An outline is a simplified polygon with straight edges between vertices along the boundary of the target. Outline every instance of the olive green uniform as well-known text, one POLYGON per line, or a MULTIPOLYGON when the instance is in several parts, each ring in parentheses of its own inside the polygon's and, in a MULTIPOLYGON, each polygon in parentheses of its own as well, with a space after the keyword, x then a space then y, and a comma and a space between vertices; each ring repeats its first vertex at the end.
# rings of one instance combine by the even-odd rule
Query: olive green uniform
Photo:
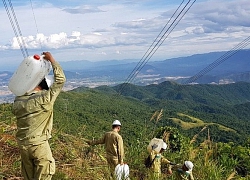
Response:
POLYGON ((193 171, 186 171, 182 169, 182 166, 184 165, 176 165, 172 168, 176 173, 175 172, 176 178, 176 180, 194 180, 194 178, 192 172, 193 171))
POLYGON ((36 91, 21 96, 17 96, 14 101, 13 108, 13 113, 17 119, 17 132, 16 136, 21 153, 22 163, 22 173, 25 180, 49 180, 55 172, 55 162, 52 156, 51 150, 48 141, 51 137, 52 126, 53 122, 53 107, 54 103, 62 88, 66 79, 62 69, 57 61, 51 64, 54 72, 54 82, 52 86, 48 90, 36 91))
POLYGON ((91 145, 101 144, 105 144, 106 154, 107 161, 110 168, 110 171, 113 173, 115 169, 116 165, 121 164, 123 163, 124 155, 124 149, 122 136, 117 133, 119 132, 113 131, 109 131, 104 134, 103 138, 90 142, 91 145))
POLYGON ((177 169, 176 176, 177 176, 177 180, 194 180, 194 178, 192 172, 193 171, 184 171, 181 169, 177 169))
POLYGON ((151 176, 153 176, 152 178, 156 180, 160 179, 161 175, 161 164, 170 164, 170 161, 163 156, 162 155, 161 153, 158 153, 154 150, 152 150, 150 154, 151 163, 153 161, 151 168, 150 167, 151 172, 151 176))

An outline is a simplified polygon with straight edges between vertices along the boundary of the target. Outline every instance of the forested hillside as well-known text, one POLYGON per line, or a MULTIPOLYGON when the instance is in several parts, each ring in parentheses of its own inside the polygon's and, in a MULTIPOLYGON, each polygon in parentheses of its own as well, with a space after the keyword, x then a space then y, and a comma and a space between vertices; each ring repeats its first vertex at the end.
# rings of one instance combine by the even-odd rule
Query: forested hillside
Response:
MULTIPOLYGON (((230 176, 237 177, 234 170, 236 166, 249 168, 250 120, 249 102, 250 96, 250 83, 239 83, 227 85, 181 85, 170 82, 165 82, 158 85, 140 86, 130 84, 112 87, 102 86, 94 89, 83 87, 67 92, 62 92, 56 101, 54 109, 54 128, 51 142, 58 170, 53 179, 104 179, 107 172, 105 160, 105 154, 102 146, 90 147, 84 142, 85 139, 100 138, 105 131, 110 130, 112 121, 118 118, 122 123, 122 129, 121 134, 124 138, 126 157, 131 169, 131 179, 146 179, 146 170, 143 164, 143 158, 147 156, 146 147, 150 139, 154 137, 161 137, 164 132, 171 133, 168 140, 169 150, 165 153, 168 158, 178 163, 188 159, 195 161, 194 175, 200 179, 223 180, 230 176), (124 90, 119 94, 122 86, 124 90)), ((20 159, 16 142, 14 137, 16 129, 15 118, 11 112, 11 104, 0 104, 0 145, 1 149, 0 176, 4 178, 20 176, 20 159)), ((171 175, 170 179, 175 179, 171 175)))
MULTIPOLYGON (((129 84, 123 87, 119 86, 113 88, 119 92, 123 88, 122 95, 129 97, 132 97, 148 105, 157 109, 164 109, 165 113, 163 117, 165 119, 163 125, 170 124, 175 127, 179 127, 177 123, 174 123, 169 119, 174 118, 179 118, 178 113, 182 113, 193 117, 198 118, 207 123, 217 123, 210 127, 214 129, 212 137, 213 137, 215 141, 235 141, 235 140, 244 142, 245 135, 249 136, 250 134, 249 108, 250 92, 250 83, 241 82, 233 84, 219 85, 182 85, 171 82, 164 82, 158 85, 140 86, 131 85, 129 84), (218 131, 218 125, 222 125, 237 131, 234 133, 227 131, 218 131)), ((198 132, 194 125, 193 132, 198 132)), ((187 115, 184 121, 187 121, 187 115)), ((183 117, 179 119, 183 120, 183 117)))

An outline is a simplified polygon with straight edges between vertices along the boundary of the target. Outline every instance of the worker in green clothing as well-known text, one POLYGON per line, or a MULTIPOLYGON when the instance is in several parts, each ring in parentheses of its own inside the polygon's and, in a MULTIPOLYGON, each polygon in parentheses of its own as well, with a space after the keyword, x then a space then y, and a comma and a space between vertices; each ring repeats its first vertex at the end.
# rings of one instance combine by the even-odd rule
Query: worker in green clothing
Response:
POLYGON ((17 131, 16 136, 18 144, 20 149, 22 165, 22 174, 25 180, 50 180, 55 172, 55 161, 52 154, 48 141, 51 137, 52 126, 53 122, 53 106, 55 101, 57 97, 61 91, 66 80, 65 76, 62 69, 57 61, 53 57, 50 52, 43 52, 44 58, 50 62, 53 68, 54 76, 52 79, 44 78, 36 88, 31 92, 15 98, 13 105, 13 113, 17 119, 17 131))
POLYGON ((157 145, 152 146, 152 151, 150 153, 150 159, 152 163, 151 167, 150 168, 150 178, 156 180, 162 179, 161 178, 161 165, 164 164, 174 164, 163 156, 162 153, 164 151, 167 149, 167 145, 164 141, 162 144, 162 146, 159 152, 155 151, 154 149, 158 148, 157 147, 157 145))
POLYGON ((194 180, 193 173, 192 175, 193 166, 194 166, 192 162, 190 161, 185 161, 183 165, 176 165, 172 167, 173 168, 171 169, 176 171, 176 176, 177 180, 194 180))
POLYGON ((112 130, 108 132, 106 132, 102 138, 98 140, 92 140, 94 141, 87 140, 86 142, 90 145, 104 144, 105 145, 106 155, 107 160, 110 170, 112 176, 114 175, 115 167, 119 164, 123 164, 124 156, 124 149, 122 136, 119 133, 119 132, 121 128, 121 124, 119 120, 115 120, 112 125, 112 130))

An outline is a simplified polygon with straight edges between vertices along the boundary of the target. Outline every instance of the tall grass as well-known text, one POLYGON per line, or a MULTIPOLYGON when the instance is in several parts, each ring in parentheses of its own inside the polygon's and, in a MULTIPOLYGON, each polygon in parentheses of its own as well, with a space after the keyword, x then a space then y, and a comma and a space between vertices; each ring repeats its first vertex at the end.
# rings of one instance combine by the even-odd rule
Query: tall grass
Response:
MULTIPOLYGON (((249 176, 245 177, 241 177, 235 173, 234 167, 238 164, 238 159, 228 156, 239 149, 232 149, 232 144, 228 143, 222 145, 211 141, 209 127, 205 126, 191 139, 187 138, 180 142, 181 144, 181 149, 176 152, 169 149, 165 152, 163 154, 166 158, 175 163, 182 164, 186 160, 191 160, 194 164, 193 174, 196 180, 220 180, 243 179, 250 179, 249 176), (207 137, 200 144, 197 140, 200 134, 206 132, 207 132, 207 137), (225 154, 221 153, 223 149, 228 149, 225 154)), ((103 146, 88 146, 84 141, 84 126, 80 131, 80 137, 77 137, 64 133, 63 129, 55 130, 56 134, 50 142, 53 154, 56 161, 56 173, 53 177, 53 180, 107 180, 109 177, 109 172, 105 157, 105 151, 103 146)), ((129 142, 125 142, 125 162, 130 166, 130 180, 151 180, 148 174, 148 170, 143 163, 148 154, 146 148, 154 133, 158 130, 156 125, 152 125, 153 127, 147 127, 145 124, 144 130, 140 129, 141 132, 137 134, 137 136, 129 142), (149 128, 155 131, 149 134, 149 128)), ((20 166, 20 157, 19 152, 14 135, 16 130, 12 124, 7 124, 1 123, 0 126, 2 130, 0 133, 0 179, 17 179, 21 177, 20 166)), ((161 110, 153 115, 149 121, 154 121, 157 125, 163 116, 163 111, 161 110)), ((171 131, 164 130, 160 136, 169 144, 170 144, 171 131)), ((170 176, 164 173, 165 166, 163 166, 163 177, 166 179, 176 180, 175 172, 170 176)), ((247 153, 249 152, 242 147, 241 152, 247 153)))

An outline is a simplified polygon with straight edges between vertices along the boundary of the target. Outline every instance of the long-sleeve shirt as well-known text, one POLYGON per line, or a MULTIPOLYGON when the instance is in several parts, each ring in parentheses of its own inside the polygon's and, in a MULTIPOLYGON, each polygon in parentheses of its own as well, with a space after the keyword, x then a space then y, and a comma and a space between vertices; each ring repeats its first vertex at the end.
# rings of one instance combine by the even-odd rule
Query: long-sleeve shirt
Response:
POLYGON ((162 155, 161 153, 157 153, 156 151, 152 150, 150 154, 151 163, 153 161, 151 168, 151 170, 155 173, 161 173, 161 164, 170 164, 170 161, 163 156, 162 155))
POLYGON ((181 169, 177 169, 177 180, 194 180, 194 178, 192 172, 193 171, 184 171, 181 169))
POLYGON ((124 149, 122 136, 117 133, 119 132, 113 131, 108 131, 110 132, 106 132, 102 138, 98 140, 95 140, 91 142, 92 145, 103 144, 105 145, 106 155, 115 159, 117 158, 118 160, 118 164, 123 163, 124 155, 124 149))
POLYGON ((19 144, 25 145, 29 145, 33 144, 34 145, 39 144, 48 139, 51 138, 51 134, 53 121, 53 106, 55 101, 57 97, 61 91, 66 80, 64 73, 61 67, 58 62, 53 62, 52 66, 54 74, 54 82, 48 90, 34 91, 30 93, 21 96, 17 96, 14 101, 12 112, 16 116, 17 120, 17 130, 16 137, 19 144))
POLYGON ((186 171, 182 169, 182 166, 184 165, 176 165, 172 167, 172 170, 176 171, 176 179, 179 180, 194 180, 194 178, 192 172, 193 171, 186 171))

